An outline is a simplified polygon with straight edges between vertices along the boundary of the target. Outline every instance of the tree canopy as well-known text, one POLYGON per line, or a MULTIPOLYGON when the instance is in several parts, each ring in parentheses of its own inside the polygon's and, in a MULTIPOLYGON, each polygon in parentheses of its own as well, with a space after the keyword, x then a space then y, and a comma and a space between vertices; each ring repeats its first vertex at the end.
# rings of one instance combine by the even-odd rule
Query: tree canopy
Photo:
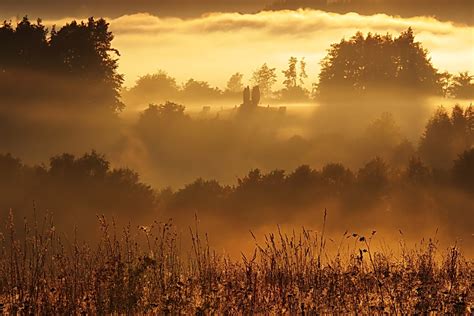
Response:
POLYGON ((464 109, 459 106, 455 106, 452 110, 451 115, 441 106, 432 117, 426 126, 425 131, 420 141, 419 150, 421 157, 432 166, 439 169, 451 167, 453 161, 459 153, 469 149, 474 145, 474 114, 472 106, 469 106, 464 109))
POLYGON ((4 98, 1 106, 17 107, 24 107, 44 103, 47 99, 49 105, 57 105, 63 107, 79 106, 82 110, 86 108, 103 109, 113 112, 121 111, 124 106, 120 99, 120 90, 124 77, 117 72, 118 64, 117 59, 118 51, 112 47, 112 41, 114 37, 109 30, 109 24, 103 19, 90 18, 85 22, 72 21, 58 30, 54 27, 50 32, 39 19, 35 24, 25 17, 15 27, 9 22, 4 22, 0 29, 0 42, 2 46, 0 53, 0 93, 4 98))
POLYGON ((270 68, 265 62, 261 67, 254 71, 252 78, 252 82, 255 86, 259 86, 261 92, 263 97, 267 98, 271 96, 272 90, 273 85, 277 82, 276 75, 276 68, 270 68))
POLYGON ((365 94, 379 91, 383 89, 408 89, 413 93, 429 95, 442 93, 442 87, 440 81, 440 75, 431 63, 426 50, 422 47, 421 43, 415 41, 413 30, 409 28, 394 39, 391 35, 381 35, 369 33, 365 36, 359 32, 348 40, 344 39, 337 43, 332 45, 327 55, 321 62, 322 69, 319 75, 318 93, 321 97, 334 97, 342 91, 346 93, 365 94))

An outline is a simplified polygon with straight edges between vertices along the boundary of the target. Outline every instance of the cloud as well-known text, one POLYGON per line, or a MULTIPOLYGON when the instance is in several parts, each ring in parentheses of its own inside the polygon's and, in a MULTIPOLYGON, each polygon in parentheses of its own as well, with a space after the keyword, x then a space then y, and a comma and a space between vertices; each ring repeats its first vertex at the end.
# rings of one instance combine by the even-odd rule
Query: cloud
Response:
POLYGON ((450 22, 441 22, 429 17, 403 18, 389 16, 384 14, 365 16, 355 13, 340 14, 308 9, 300 9, 295 11, 290 10, 276 11, 265 11, 255 14, 225 13, 210 13, 194 19, 168 18, 162 18, 145 13, 123 16, 112 20, 115 30, 118 34, 138 32, 152 34, 166 33, 172 30, 180 33, 184 32, 198 34, 204 32, 211 33, 251 31, 272 34, 294 35, 311 34, 322 29, 339 29, 370 28, 376 31, 396 30, 401 31, 411 26, 421 32, 425 31, 436 34, 445 35, 451 33, 456 27, 450 22))
MULTIPOLYGON (((253 69, 265 62, 279 69, 285 68, 289 56, 306 57, 308 69, 315 81, 319 68, 319 63, 330 44, 352 36, 356 31, 397 34, 409 27, 413 28, 417 37, 430 52, 433 62, 437 68, 454 72, 465 70, 474 71, 474 27, 456 25, 450 22, 441 22, 431 17, 400 18, 381 14, 366 16, 355 13, 339 14, 307 9, 294 11, 271 11, 254 14, 224 13, 210 13, 197 18, 184 19, 180 18, 164 18, 145 13, 126 15, 110 20, 112 30, 116 36, 114 44, 122 53, 120 69, 126 76, 126 82, 129 86, 140 75, 155 71, 160 68, 165 69, 181 81, 191 77, 208 80, 213 84, 222 87, 231 74, 238 71, 246 74, 248 79, 253 69)), ((46 24, 64 24, 65 18, 60 21, 45 21, 46 24)))

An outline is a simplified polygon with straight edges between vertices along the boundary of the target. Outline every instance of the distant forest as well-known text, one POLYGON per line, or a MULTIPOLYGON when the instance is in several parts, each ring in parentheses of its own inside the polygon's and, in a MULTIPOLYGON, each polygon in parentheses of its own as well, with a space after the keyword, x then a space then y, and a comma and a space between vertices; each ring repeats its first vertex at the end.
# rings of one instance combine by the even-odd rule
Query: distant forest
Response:
MULTIPOLYGON (((50 158, 49 165, 28 166, 10 154, 0 155, 0 189, 3 194, 0 209, 29 209, 35 203, 37 207, 59 212, 58 219, 76 214, 94 214, 98 211, 110 215, 124 215, 133 208, 135 216, 143 216, 156 212, 174 217, 190 217, 195 212, 236 219, 262 221, 260 213, 272 210, 282 218, 316 206, 324 206, 337 198, 343 205, 342 209, 349 209, 356 213, 379 203, 388 197, 390 202, 414 211, 418 207, 423 208, 430 198, 436 199, 437 192, 459 192, 462 202, 474 198, 474 148, 464 150, 474 141, 474 109, 470 106, 464 110, 458 106, 453 109, 451 114, 440 108, 430 120, 420 141, 418 151, 408 152, 406 164, 387 161, 378 156, 366 162, 358 170, 352 170, 339 163, 327 163, 320 169, 313 169, 307 165, 300 166, 291 172, 279 169, 265 173, 258 169, 252 170, 232 185, 222 185, 215 181, 200 178, 178 190, 169 189, 155 190, 141 182, 137 173, 127 168, 111 168, 111 162, 94 151, 78 157, 67 153, 50 158)), ((184 115, 162 109, 152 119, 172 125, 178 120, 185 119, 184 115)), ((372 126, 371 133, 382 133, 391 117, 386 116, 372 126)), ((466 210, 462 204, 448 213, 466 210)), ((441 208, 438 212, 449 212, 441 208)), ((166 127, 159 123, 155 125, 166 127)))
POLYGON ((3 195, 0 205, 4 219, 10 209, 20 214, 30 213, 34 209, 53 212, 58 223, 70 222, 70 218, 77 218, 76 224, 91 223, 97 214, 114 217, 119 223, 133 212, 134 219, 147 218, 172 218, 179 223, 186 223, 196 214, 202 217, 232 223, 238 222, 244 225, 259 225, 291 221, 305 216, 307 211, 330 207, 333 213, 349 221, 355 217, 372 217, 377 218, 387 212, 379 225, 383 227, 385 220, 391 220, 398 223, 403 215, 413 219, 426 216, 444 221, 446 230, 461 234, 469 232, 470 224, 462 219, 472 214, 472 200, 474 196, 474 148, 461 153, 454 161, 450 170, 432 169, 420 159, 412 157, 406 166, 397 169, 379 157, 372 159, 357 170, 351 170, 339 163, 328 163, 319 170, 303 165, 288 173, 279 169, 264 173, 258 169, 251 170, 248 174, 238 179, 234 185, 222 185, 215 181, 200 178, 178 190, 164 189, 157 191, 142 183, 136 173, 129 169, 112 169, 105 157, 93 152, 77 157, 67 153, 51 158, 49 165, 28 166, 9 154, 0 155, 0 189, 3 195), (435 209, 429 209, 432 204, 437 205, 435 209))

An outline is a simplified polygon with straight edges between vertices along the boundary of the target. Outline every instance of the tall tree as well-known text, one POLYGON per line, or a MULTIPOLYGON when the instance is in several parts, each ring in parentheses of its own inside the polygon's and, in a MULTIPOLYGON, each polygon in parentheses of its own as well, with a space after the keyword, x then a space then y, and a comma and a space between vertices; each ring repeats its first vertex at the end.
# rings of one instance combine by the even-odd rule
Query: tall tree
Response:
POLYGON ((288 62, 288 69, 283 71, 282 71, 285 77, 285 79, 283 83, 286 87, 289 90, 297 86, 297 63, 298 61, 296 57, 290 57, 289 61, 288 62))
POLYGON ((300 69, 299 80, 299 84, 302 86, 304 86, 304 80, 308 78, 308 76, 306 72, 306 62, 304 56, 300 61, 300 69))
POLYGON ((273 85, 277 82, 276 68, 270 68, 265 62, 261 67, 254 72, 252 78, 252 82, 255 86, 259 86, 262 95, 267 98, 271 96, 272 90, 273 85))
POLYGON ((240 93, 242 92, 244 88, 243 81, 243 74, 242 74, 238 72, 231 76, 227 83, 226 91, 234 93, 240 93))
POLYGON ((458 156, 454 163, 452 170, 452 176, 455 184, 464 189, 474 195, 474 148, 470 149, 465 151, 458 156))
POLYGON ((179 95, 179 88, 175 78, 169 75, 164 70, 160 70, 157 72, 152 74, 148 74, 140 77, 132 88, 122 92, 123 98, 127 104, 146 104, 154 102, 163 102, 167 100, 173 100, 179 95))
POLYGON ((389 35, 382 36, 370 33, 365 36, 359 32, 351 38, 332 45, 327 55, 321 62, 322 68, 319 77, 318 91, 320 96, 327 97, 339 96, 341 90, 348 93, 364 94, 378 92, 383 89, 410 89, 412 93, 423 94, 442 94, 441 78, 437 71, 432 65, 426 51, 419 42, 415 42, 413 32, 410 27, 407 31, 401 33, 399 37, 394 39, 389 35))
POLYGON ((86 94, 87 99, 83 101, 93 103, 97 106, 104 104, 109 107, 112 111, 118 111, 122 110, 124 106, 120 99, 120 89, 123 82, 123 75, 117 73, 118 65, 118 59, 111 56, 115 55, 119 56, 118 50, 112 48, 113 34, 109 30, 109 24, 103 19, 95 20, 91 18, 86 22, 78 23, 74 21, 62 27, 59 31, 52 34, 50 42, 50 46, 53 53, 60 63, 61 67, 61 73, 65 73, 69 76, 78 80, 78 85, 85 85, 89 88, 86 94))
POLYGON ((473 130, 470 126, 469 107, 464 111, 460 106, 455 106, 452 111, 451 115, 441 106, 427 124, 425 131, 420 141, 419 150, 421 156, 431 167, 439 169, 447 169, 451 167, 453 161, 459 153, 472 147, 473 143, 473 130))
POLYGON ((109 24, 103 19, 95 20, 91 18, 86 22, 79 23, 74 21, 64 26, 57 32, 55 28, 49 33, 40 20, 32 24, 26 16, 15 28, 9 23, 4 23, 0 28, 0 41, 2 48, 0 55, 0 91, 9 105, 17 107, 35 105, 44 100, 48 100, 47 104, 74 107, 85 109, 105 109, 111 112, 116 112, 122 110, 124 106, 120 100, 120 90, 124 77, 118 73, 118 51, 112 47, 113 35, 109 30, 109 24))
POLYGON ((469 74, 469 72, 462 72, 456 75, 451 78, 451 83, 448 89, 450 95, 455 98, 466 99, 474 99, 474 76, 469 74))

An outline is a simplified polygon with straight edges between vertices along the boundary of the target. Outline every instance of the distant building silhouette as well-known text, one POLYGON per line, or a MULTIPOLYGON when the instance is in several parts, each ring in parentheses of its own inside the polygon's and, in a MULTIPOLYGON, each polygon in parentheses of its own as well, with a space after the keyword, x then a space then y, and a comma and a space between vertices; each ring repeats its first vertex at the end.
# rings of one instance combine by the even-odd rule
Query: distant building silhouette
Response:
POLYGON ((253 109, 257 108, 260 101, 260 90, 258 86, 254 86, 250 92, 250 86, 247 86, 243 91, 243 102, 240 107, 243 109, 253 109))

